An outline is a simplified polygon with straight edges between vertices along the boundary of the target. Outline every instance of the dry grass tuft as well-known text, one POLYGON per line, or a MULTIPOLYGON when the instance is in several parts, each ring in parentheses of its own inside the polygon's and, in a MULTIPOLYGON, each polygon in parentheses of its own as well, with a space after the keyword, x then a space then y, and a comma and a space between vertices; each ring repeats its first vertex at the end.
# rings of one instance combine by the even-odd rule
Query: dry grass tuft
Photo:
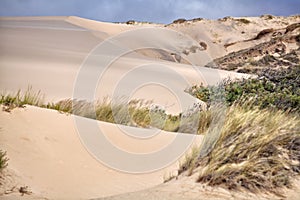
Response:
POLYGON ((43 106, 43 97, 40 91, 36 92, 35 93, 32 89, 32 87, 28 87, 26 91, 25 92, 21 92, 21 90, 18 90, 18 92, 14 94, 5 93, 1 93, 0 98, 0 104, 4 105, 3 109, 8 112, 17 107, 22 107, 25 105, 43 106))
MULTIPOLYGON (((257 108, 248 109, 233 104, 226 113, 226 116, 223 127, 219 129, 220 135, 215 142, 214 146, 209 153, 196 161, 200 171, 198 181, 207 183, 212 186, 219 185, 224 186, 229 189, 235 189, 244 188, 253 192, 260 191, 267 191, 280 195, 278 189, 284 187, 292 187, 292 176, 300 174, 300 123, 299 116, 288 114, 282 111, 277 111, 261 110, 257 108)), ((208 130, 206 137, 210 137, 211 131, 208 130)))
POLYGON ((56 110, 62 113, 71 114, 96 120, 136 127, 149 128, 156 128, 167 131, 197 134, 203 134, 207 129, 210 124, 210 116, 209 111, 201 111, 200 104, 183 113, 176 115, 167 114, 163 107, 155 104, 151 101, 137 100, 132 100, 128 102, 124 99, 121 98, 115 101, 105 98, 101 101, 89 102, 84 100, 68 99, 62 100, 55 103, 51 103, 43 104, 43 96, 40 91, 34 92, 30 86, 28 90, 23 93, 20 90, 16 93, 2 93, 0 97, 0 105, 3 105, 3 110, 8 112, 17 107, 23 107, 26 105, 31 105, 44 108, 56 110))
POLYGON ((192 175, 193 171, 195 168, 197 163, 196 162, 199 155, 200 148, 198 147, 193 147, 190 153, 186 154, 185 157, 184 161, 179 164, 178 175, 182 174, 183 172, 188 171, 188 176, 192 175))
POLYGON ((245 24, 249 24, 252 22, 250 20, 243 18, 237 18, 239 19, 235 19, 235 21, 245 24))
POLYGON ((1 150, 0 151, 0 172, 1 174, 2 170, 8 166, 8 160, 9 160, 6 155, 6 152, 1 150))

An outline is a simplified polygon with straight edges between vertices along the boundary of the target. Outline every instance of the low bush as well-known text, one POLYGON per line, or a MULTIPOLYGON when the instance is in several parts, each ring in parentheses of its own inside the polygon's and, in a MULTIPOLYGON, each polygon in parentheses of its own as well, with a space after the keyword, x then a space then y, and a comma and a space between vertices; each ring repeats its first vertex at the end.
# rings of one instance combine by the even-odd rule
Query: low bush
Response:
POLYGON ((244 24, 249 24, 252 22, 244 18, 239 18, 241 19, 235 19, 235 20, 244 24))
POLYGON ((181 18, 179 19, 175 20, 174 19, 173 24, 179 24, 183 23, 187 21, 186 19, 181 18))
POLYGON ((246 102, 251 102, 253 106, 257 106, 262 109, 264 108, 277 109, 294 112, 300 112, 300 66, 290 67, 285 69, 277 70, 268 69, 261 72, 257 78, 246 79, 235 81, 225 80, 217 86, 211 86, 205 87, 201 85, 192 87, 187 90, 189 93, 210 105, 215 102, 224 102, 229 106, 236 102, 242 104, 246 102))

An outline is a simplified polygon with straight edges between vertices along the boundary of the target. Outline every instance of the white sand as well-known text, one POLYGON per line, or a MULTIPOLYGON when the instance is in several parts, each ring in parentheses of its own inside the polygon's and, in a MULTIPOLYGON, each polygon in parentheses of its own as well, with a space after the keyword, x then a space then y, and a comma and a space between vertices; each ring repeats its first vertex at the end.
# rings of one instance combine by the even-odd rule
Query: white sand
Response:
MULTIPOLYGON (((96 160, 85 148, 81 142, 74 123, 73 117, 60 114, 56 111, 27 106, 25 109, 15 109, 11 114, 6 112, 0 112, 1 129, 0 132, 0 148, 6 151, 9 158, 9 169, 13 171, 19 179, 18 186, 27 185, 31 189, 34 194, 52 199, 84 199, 101 197, 133 191, 139 190, 154 186, 163 182, 163 178, 177 168, 178 163, 156 172, 136 175, 117 171, 105 166, 96 160)), ((99 122, 99 126, 103 129, 107 138, 117 147, 129 152, 148 153, 159 150, 173 141, 175 137, 184 137, 184 135, 178 135, 170 133, 166 134, 163 132, 149 139, 145 140, 134 138, 124 134, 116 125, 107 123, 99 122)), ((143 135, 144 128, 138 131, 143 135)), ((199 135, 198 142, 202 139, 199 135)), ((127 127, 129 130, 134 128, 127 127)))

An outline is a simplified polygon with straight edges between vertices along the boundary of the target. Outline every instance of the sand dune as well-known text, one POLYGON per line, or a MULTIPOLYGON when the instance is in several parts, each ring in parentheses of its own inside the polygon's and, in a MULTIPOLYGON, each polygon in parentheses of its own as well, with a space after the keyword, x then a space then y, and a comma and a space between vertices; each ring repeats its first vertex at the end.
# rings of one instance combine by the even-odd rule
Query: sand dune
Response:
MULTIPOLYGON (((197 40, 186 37, 177 32, 158 25, 132 26, 99 22, 73 17, 33 17, 31 18, 1 18, 0 23, 0 91, 15 92, 19 89, 25 90, 29 85, 35 90, 41 90, 45 95, 45 101, 51 102, 74 97, 89 100, 93 98, 100 99, 104 97, 117 98, 127 95, 131 98, 151 100, 165 107, 168 113, 178 113, 190 106, 197 100, 185 93, 184 89, 194 84, 215 84, 225 77, 240 78, 248 75, 204 68, 196 65, 213 57, 206 52, 200 50, 185 56, 182 51, 189 49, 193 46, 200 47, 197 40), (151 52, 146 56, 134 50, 139 47, 155 47, 173 53, 179 53, 196 66, 156 59, 151 52), (74 87, 81 75, 88 80, 93 78, 94 85, 80 84, 80 90, 85 91, 74 96, 74 87), (160 34, 153 34, 153 28, 157 28, 160 34), (101 44, 108 48, 94 48, 101 44), (108 66, 106 61, 112 61, 108 66)), ((162 183, 165 175, 176 171, 178 163, 172 163, 164 168, 154 172, 137 175, 116 171, 98 162, 85 148, 79 137, 73 117, 53 111, 28 106, 24 109, 15 109, 12 113, 0 112, 0 141, 1 149, 5 150, 10 158, 8 172, 14 178, 4 189, 10 189, 14 184, 18 186, 27 185, 33 193, 30 198, 45 197, 49 199, 83 199, 103 197, 113 195, 145 189, 162 183)), ((125 128, 128 132, 146 136, 154 131, 128 127, 124 127, 101 122, 97 122, 105 134, 105 137, 119 148, 132 153, 149 153, 163 148, 178 138, 182 140, 193 139, 194 135, 174 134, 163 132, 143 140, 124 134, 125 128)), ((19 196, 17 192, 4 197, 13 199, 19 196)), ((197 39, 207 36, 203 28, 203 33, 197 34, 197 39)), ((195 143, 199 144, 202 137, 197 135, 195 143)), ((218 48, 211 46, 211 54, 218 48)), ((223 54, 223 50, 215 55, 223 54)), ((201 28, 194 31, 201 32, 201 28)))
POLYGON ((188 35, 196 41, 201 42, 201 41, 207 43, 208 47, 209 54, 214 58, 221 57, 231 52, 237 51, 243 49, 248 48, 262 42, 264 40, 257 41, 243 42, 242 44, 238 43, 237 45, 230 46, 229 48, 225 48, 224 45, 230 43, 246 40, 253 38, 262 30, 271 28, 275 30, 286 27, 288 25, 299 22, 299 15, 286 17, 274 16, 267 16, 255 17, 241 17, 237 18, 229 17, 224 17, 223 19, 213 20, 202 19, 195 22, 191 21, 186 22, 181 24, 172 24, 167 27, 188 35), (242 19, 243 21, 239 20, 242 19))
MULTIPOLYGON (((154 36, 153 29, 141 29, 112 37, 118 41, 118 45, 106 41, 110 49, 97 49, 91 56, 91 51, 104 40, 94 35, 95 32, 100 33, 100 29, 110 36, 117 33, 115 30, 122 31, 129 30, 131 26, 120 24, 111 24, 91 21, 73 17, 68 18, 41 18, 1 19, 0 24, 0 71, 0 90, 13 91, 20 89, 25 90, 28 86, 32 86, 34 90, 41 90, 45 95, 46 101, 55 101, 72 97, 74 87, 79 71, 86 60, 93 56, 97 56, 96 61, 91 60, 88 67, 88 76, 103 73, 96 84, 86 90, 97 91, 95 96, 99 98, 125 95, 122 92, 118 94, 119 81, 124 78, 123 86, 132 85, 132 91, 127 95, 131 94, 132 98, 146 98, 170 108, 169 112, 178 112, 185 109, 187 105, 179 105, 178 94, 189 104, 194 100, 182 91, 190 85, 201 83, 199 82, 214 84, 230 74, 234 77, 240 77, 245 75, 198 67, 171 62, 152 60, 130 50, 140 47, 146 47, 155 42, 154 47, 160 48, 172 51, 180 49, 179 45, 188 46, 191 41, 186 38, 179 40, 182 36, 175 32, 159 29, 159 34, 154 36), (138 82, 151 85, 158 81, 162 82, 159 90, 149 90, 145 88, 136 88, 138 82), (122 56, 114 55, 114 50, 122 48, 130 53, 122 56), (136 81, 128 78, 133 70, 142 66, 146 69, 134 73, 136 81), (112 56, 118 56, 116 60, 108 66, 104 65, 103 60, 116 59, 112 56), (177 88, 178 91, 161 92, 167 88, 177 88), (171 72, 174 76, 169 78, 171 72)), ((209 59, 206 55, 205 59, 209 59)))
MULTIPOLYGON (((5 149, 10 159, 9 164, 9 169, 13 171, 21 179, 16 184, 19 186, 25 185, 29 186, 34 194, 53 199, 86 199, 106 196, 144 189, 159 184, 163 182, 163 177, 174 171, 179 163, 175 163, 164 169, 152 173, 135 175, 117 171, 110 168, 102 164, 93 157, 85 148, 82 144, 78 135, 74 122, 73 117, 60 114, 56 111, 42 109, 28 106, 24 109, 16 109, 11 114, 4 112, 0 112, 1 128, 1 149, 5 149)), ((105 129, 106 135, 113 144, 126 151, 144 153, 155 151, 160 149, 174 140, 174 137, 185 137, 185 135, 161 132, 151 139, 143 140, 138 138, 134 138, 124 134, 121 129, 114 125, 108 123, 98 122, 101 129, 105 129)), ((147 130, 139 129, 140 134, 147 134, 147 130)), ((202 137, 197 137, 195 141, 199 143, 202 137)), ((127 130, 134 129, 127 126, 127 130)))

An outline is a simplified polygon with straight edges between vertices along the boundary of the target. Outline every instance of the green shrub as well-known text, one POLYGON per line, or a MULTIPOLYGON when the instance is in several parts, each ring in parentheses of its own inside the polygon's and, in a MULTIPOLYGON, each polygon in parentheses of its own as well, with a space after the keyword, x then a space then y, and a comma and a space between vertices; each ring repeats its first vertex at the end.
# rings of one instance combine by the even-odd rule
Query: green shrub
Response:
POLYGON ((224 102, 229 106, 236 102, 242 104, 247 101, 251 101, 254 106, 258 106, 262 109, 267 108, 284 110, 288 110, 294 112, 300 112, 300 65, 295 67, 290 67, 286 69, 274 70, 269 69, 265 70, 256 78, 233 81, 228 80, 224 81, 217 86, 211 86, 205 87, 201 85, 191 87, 188 91, 189 93, 210 105, 215 102, 224 102))

